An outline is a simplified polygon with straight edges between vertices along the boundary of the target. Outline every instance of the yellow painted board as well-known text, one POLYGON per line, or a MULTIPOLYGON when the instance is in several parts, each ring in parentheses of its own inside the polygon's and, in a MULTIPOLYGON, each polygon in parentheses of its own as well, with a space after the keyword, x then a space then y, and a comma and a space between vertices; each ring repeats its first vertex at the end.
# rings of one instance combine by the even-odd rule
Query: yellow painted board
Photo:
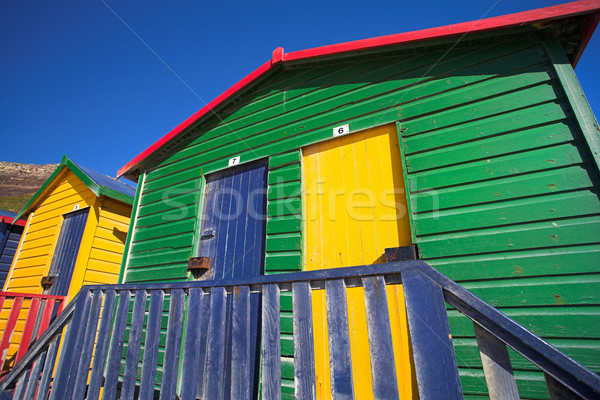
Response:
POLYGON ((41 276, 32 277, 16 278, 12 279, 9 287, 7 291, 28 293, 41 294, 42 289, 40 285, 41 276))
POLYGON ((124 225, 128 225, 129 221, 129 215, 125 215, 114 211, 109 209, 103 209, 100 214, 102 220, 108 220, 105 222, 109 223, 113 223, 124 225))
POLYGON ((101 249, 93 248, 91 252, 90 253, 90 258, 92 258, 100 260, 104 260, 108 262, 115 263, 119 263, 120 265, 122 254, 112 252, 101 249))
POLYGON ((104 204, 103 209, 106 210, 123 215, 129 216, 131 215, 132 205, 123 202, 115 199, 110 198, 106 198, 104 204))
POLYGON ((81 199, 85 197, 93 196, 93 193, 89 190, 85 184, 80 183, 75 186, 69 187, 59 193, 53 192, 44 198, 42 200, 36 208, 39 213, 47 212, 48 209, 52 209, 52 205, 63 202, 66 200, 71 200, 79 198, 81 199))
POLYGON ((53 236, 55 232, 55 227, 51 226, 46 228, 37 230, 28 234, 28 240, 37 240, 42 239, 53 236))
POLYGON ((129 218, 126 223, 124 223, 105 218, 102 215, 100 222, 99 221, 99 226, 105 229, 111 229, 116 228, 120 230, 127 229, 128 229, 129 218))
POLYGON ((112 262, 108 262, 108 261, 102 259, 98 259, 90 258, 88 261, 88 269, 90 270, 101 271, 110 270, 116 266, 120 268, 120 264, 112 262))
MULTIPOLYGON (((406 198, 402 176, 401 161, 395 125, 385 125, 312 145, 303 149, 305 220, 305 269, 310 270, 372 264, 385 262, 385 248, 411 245, 409 220, 406 214, 406 198)), ((373 399, 370 358, 363 288, 348 288, 347 293, 355 398, 373 399)), ((397 379, 401 398, 412 398, 417 397, 402 289, 398 286, 391 286, 387 288, 397 379)), ((325 299, 323 291, 315 291, 313 298, 315 349, 315 364, 317 397, 321 399, 331 399, 325 299)))
POLYGON ((84 281, 84 285, 91 284, 116 284, 117 280, 118 280, 119 270, 118 268, 114 268, 113 270, 101 272, 88 269, 85 274, 84 281))
POLYGON ((28 235, 27 240, 23 245, 22 250, 22 251, 41 247, 50 246, 53 244, 52 235, 48 235, 41 237, 36 238, 32 238, 32 235, 28 235))
POLYGON ((66 213, 70 212, 74 210, 77 205, 79 209, 91 206, 94 202, 95 197, 92 195, 79 199, 77 197, 65 199, 51 205, 53 209, 48 209, 44 214, 38 214, 39 219, 35 223, 40 223, 46 220, 54 218, 58 215, 62 215, 66 213))
POLYGON ((31 232, 34 232, 42 230, 52 229, 56 229, 57 221, 61 220, 58 214, 56 216, 42 220, 37 218, 37 215, 33 218, 30 224, 31 232))
POLYGON ((44 274, 45 265, 40 265, 38 266, 25 268, 21 268, 15 271, 12 277, 14 278, 33 277, 38 276, 36 277, 40 277, 44 274))
POLYGON ((14 272, 20 268, 34 267, 41 266, 45 265, 46 261, 46 257, 33 257, 35 258, 23 259, 19 259, 19 268, 14 268, 10 270, 14 272))
POLYGON ((110 229, 103 227, 99 225, 96 232, 96 237, 105 240, 111 241, 115 243, 120 244, 124 246, 125 241, 127 232, 123 230, 119 229, 115 227, 111 227, 110 229))
POLYGON ((47 256, 49 252, 50 246, 45 246, 41 247, 37 247, 32 249, 27 250, 23 250, 20 254, 21 259, 22 258, 29 258, 43 256, 47 256))
POLYGON ((95 236, 93 244, 93 248, 107 251, 119 254, 122 254, 124 247, 122 243, 104 239, 95 236))
POLYGON ((95 195, 83 184, 81 184, 64 191, 59 194, 51 194, 40 201, 36 208, 36 212, 41 215, 45 213, 51 212, 56 209, 57 205, 64 204, 68 202, 72 203, 95 197, 95 195))

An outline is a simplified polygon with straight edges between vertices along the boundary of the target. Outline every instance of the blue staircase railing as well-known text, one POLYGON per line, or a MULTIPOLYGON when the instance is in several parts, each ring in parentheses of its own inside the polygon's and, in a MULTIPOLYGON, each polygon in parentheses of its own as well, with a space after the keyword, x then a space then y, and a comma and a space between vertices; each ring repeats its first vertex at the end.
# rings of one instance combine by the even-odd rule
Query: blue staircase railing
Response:
POLYGON ((399 398, 395 367, 390 351, 392 347, 385 286, 402 284, 405 300, 418 392, 421 399, 450 399, 463 398, 446 309, 447 303, 473 321, 489 394, 491 399, 517 399, 519 395, 508 354, 507 345, 544 371, 550 398, 600 398, 600 378, 584 367, 420 260, 375 265, 265 276, 242 280, 88 286, 81 291, 0 384, 1 397, 19 399, 73 399, 152 398, 157 395, 162 399, 249 399, 254 395, 250 389, 249 306, 251 293, 261 293, 261 394, 264 399, 281 399, 280 294, 291 291, 293 314, 295 395, 297 399, 316 399, 312 311, 312 292, 324 290, 326 295, 331 384, 333 398, 354 398, 346 293, 346 287, 362 287, 364 291, 374 394, 376 398, 399 398), (224 384, 224 362, 231 362, 231 381, 224 384), (161 331, 163 311, 168 306, 167 332, 161 331), (232 322, 227 332, 224 323, 229 308, 232 322), (224 351, 227 337, 231 342, 232 355, 224 351))

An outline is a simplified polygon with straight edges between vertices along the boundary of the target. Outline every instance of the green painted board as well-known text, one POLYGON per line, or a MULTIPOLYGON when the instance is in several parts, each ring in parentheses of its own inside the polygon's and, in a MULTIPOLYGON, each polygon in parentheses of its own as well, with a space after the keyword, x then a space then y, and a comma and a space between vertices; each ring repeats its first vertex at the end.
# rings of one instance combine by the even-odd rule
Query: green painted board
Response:
POLYGON ((281 216, 272 217, 268 218, 267 223, 267 234, 288 233, 299 232, 301 228, 302 221, 299 213, 295 215, 281 216))
POLYGON ((451 276, 460 283, 471 281, 491 280, 522 277, 567 275, 581 273, 592 273, 600 271, 600 244, 592 244, 563 247, 530 249, 517 251, 489 253, 431 260, 431 264, 439 271, 447 276, 451 276))
POLYGON ((267 196, 268 200, 273 200, 286 198, 293 197, 300 197, 301 193, 301 185, 299 180, 296 181, 288 182, 269 186, 267 196))
POLYGON ((576 165, 572 165, 518 175, 511 175, 486 181, 484 185, 479 182, 465 184, 438 189, 427 189, 412 195, 414 211, 418 213, 478 204, 488 204, 511 199, 562 192, 593 187, 596 173, 588 162, 576 165))
MULTIPOLYGON (((480 140, 496 135, 531 128, 537 125, 560 121, 572 117, 572 113, 559 102, 550 101, 528 107, 523 109, 519 109, 482 119, 478 119, 425 133, 415 132, 411 135, 406 135, 404 145, 406 154, 411 154, 463 143, 480 140)), ((426 159, 426 155, 422 154, 417 157, 426 159)), ((418 167, 411 165, 411 171, 418 167)))
POLYGON ((424 236, 430 234, 439 234, 439 233, 517 224, 594 214, 600 214, 600 200, 596 192, 588 190, 581 190, 572 192, 557 193, 541 197, 530 198, 530 197, 490 204, 482 204, 456 209, 420 214, 415 222, 417 234, 424 236))

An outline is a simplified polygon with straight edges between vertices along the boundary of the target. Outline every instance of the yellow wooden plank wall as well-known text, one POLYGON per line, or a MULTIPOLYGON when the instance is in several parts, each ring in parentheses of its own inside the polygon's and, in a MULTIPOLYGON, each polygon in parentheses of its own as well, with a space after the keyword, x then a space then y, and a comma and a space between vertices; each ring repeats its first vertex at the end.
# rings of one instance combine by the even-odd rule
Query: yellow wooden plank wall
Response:
POLYGON ((132 207, 124 203, 104 197, 101 204, 99 215, 99 220, 89 257, 83 283, 84 285, 95 284, 117 284, 127 233, 132 207))
MULTIPOLYGON (((4 291, 41 294, 43 290, 40 284, 41 277, 48 274, 54 249, 60 230, 64 213, 72 211, 76 204, 80 209, 89 206, 93 208, 97 198, 72 172, 66 170, 55 179, 55 183, 46 193, 42 194, 41 200, 36 206, 24 233, 18 251, 13 260, 9 274, 4 286, 4 291)), ((30 302, 26 302, 27 306, 23 307, 12 338, 7 358, 13 357, 21 338, 30 302)), ((0 313, 0 330, 4 330, 12 302, 6 302, 0 313)))
POLYGON ((47 193, 36 207, 26 232, 22 239, 22 244, 14 259, 4 287, 5 291, 32 293, 42 293, 40 282, 41 277, 47 274, 51 261, 54 247, 56 243, 63 219, 62 215, 73 210, 76 204, 81 208, 95 205, 96 196, 73 173, 67 170, 62 176, 57 177, 55 186, 47 193))
MULTIPOLYGON (((306 221, 305 226, 305 268, 309 270, 370 264, 385 262, 385 248, 409 245, 411 240, 398 141, 395 125, 387 125, 339 137, 303 148, 303 159, 306 221)), ((347 294, 355 397, 361 399, 373 399, 371 371, 363 290, 359 288, 349 288, 347 294)), ((397 376, 401 398, 417 397, 411 358, 402 287, 388 287, 387 293, 389 306, 397 376)), ((325 296, 321 290, 313 293, 316 378, 317 398, 330 399, 330 385, 325 296)))

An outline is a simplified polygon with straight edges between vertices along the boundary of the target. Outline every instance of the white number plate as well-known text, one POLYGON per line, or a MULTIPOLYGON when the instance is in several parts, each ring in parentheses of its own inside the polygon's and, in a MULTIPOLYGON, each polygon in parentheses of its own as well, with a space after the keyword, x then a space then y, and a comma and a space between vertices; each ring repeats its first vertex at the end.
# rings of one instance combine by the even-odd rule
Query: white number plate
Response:
POLYGON ((333 135, 334 137, 347 134, 350 132, 349 128, 349 124, 347 124, 333 128, 333 135))
POLYGON ((236 165, 240 163, 240 156, 239 156, 237 157, 236 157, 229 159, 229 164, 227 165, 231 166, 236 165))

